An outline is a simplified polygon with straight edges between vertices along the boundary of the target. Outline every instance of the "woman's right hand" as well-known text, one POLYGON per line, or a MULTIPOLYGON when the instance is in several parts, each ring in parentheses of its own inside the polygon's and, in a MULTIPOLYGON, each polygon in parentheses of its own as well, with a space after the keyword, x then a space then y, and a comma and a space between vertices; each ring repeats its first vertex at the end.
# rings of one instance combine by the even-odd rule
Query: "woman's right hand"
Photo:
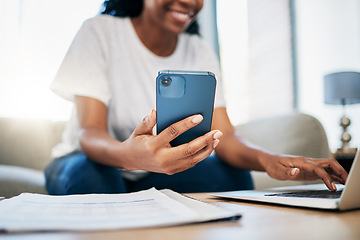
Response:
POLYGON ((171 125, 156 136, 153 135, 153 129, 156 123, 156 111, 152 110, 150 114, 144 118, 142 122, 138 125, 130 137, 125 141, 121 143, 123 151, 121 151, 121 156, 127 159, 122 159, 123 167, 128 170, 144 170, 154 172, 169 174, 169 175, 180 172, 192 167, 210 155, 219 142, 219 138, 223 134, 218 130, 214 130, 188 143, 180 145, 175 147, 171 147, 170 142, 182 133, 195 126, 201 122, 203 118, 201 115, 194 115, 171 125))

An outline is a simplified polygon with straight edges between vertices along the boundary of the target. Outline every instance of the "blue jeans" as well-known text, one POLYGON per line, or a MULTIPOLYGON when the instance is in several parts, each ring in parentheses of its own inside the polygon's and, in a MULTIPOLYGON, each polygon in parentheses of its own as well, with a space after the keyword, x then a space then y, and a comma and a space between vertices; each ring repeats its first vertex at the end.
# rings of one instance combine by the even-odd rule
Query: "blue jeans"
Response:
POLYGON ((159 189, 168 188, 181 193, 204 192, 229 191, 236 190, 253 189, 253 182, 249 171, 236 168, 229 165, 214 155, 210 156, 190 169, 171 175, 150 172, 147 176, 137 181, 131 181, 123 178, 120 172, 117 168, 104 165, 95 162, 89 159, 82 153, 77 153, 60 158, 54 159, 45 170, 46 186, 48 193, 52 195, 78 194, 97 193, 124 193, 148 189, 152 187, 159 189))

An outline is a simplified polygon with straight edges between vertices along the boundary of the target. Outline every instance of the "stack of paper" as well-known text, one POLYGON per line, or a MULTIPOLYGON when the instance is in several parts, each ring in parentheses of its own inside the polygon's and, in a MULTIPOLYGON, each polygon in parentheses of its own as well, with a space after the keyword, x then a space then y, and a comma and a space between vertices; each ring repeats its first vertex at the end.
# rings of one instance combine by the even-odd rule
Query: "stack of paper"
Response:
POLYGON ((192 199, 168 189, 159 191, 154 188, 147 190, 133 193, 121 194, 95 194, 56 196, 25 193, 13 198, 0 201, 0 229, 7 231, 80 230, 84 231, 95 230, 117 229, 151 227, 176 225, 190 223, 211 221, 218 220, 234 220, 239 218, 240 214, 206 203, 192 199))

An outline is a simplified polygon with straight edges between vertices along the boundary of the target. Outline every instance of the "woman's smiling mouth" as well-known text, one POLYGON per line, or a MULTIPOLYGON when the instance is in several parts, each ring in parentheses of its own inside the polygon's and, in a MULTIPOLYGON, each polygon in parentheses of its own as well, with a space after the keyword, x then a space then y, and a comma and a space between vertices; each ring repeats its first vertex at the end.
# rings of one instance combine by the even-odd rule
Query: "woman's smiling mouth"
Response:
POLYGON ((187 22, 191 21, 192 17, 194 16, 194 12, 184 13, 185 12, 174 11, 170 11, 171 15, 176 21, 184 23, 189 23, 187 22))

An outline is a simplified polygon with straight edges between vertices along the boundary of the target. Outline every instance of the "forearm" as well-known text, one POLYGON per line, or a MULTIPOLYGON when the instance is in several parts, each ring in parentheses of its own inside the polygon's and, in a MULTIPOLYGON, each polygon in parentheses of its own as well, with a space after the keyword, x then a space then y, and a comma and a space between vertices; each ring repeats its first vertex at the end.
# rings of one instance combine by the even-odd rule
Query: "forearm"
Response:
POLYGON ((78 116, 81 129, 78 134, 81 149, 90 159, 103 164, 122 168, 126 168, 129 162, 125 156, 126 151, 123 150, 123 143, 111 137, 107 130, 108 129, 107 106, 102 102, 96 99, 81 96, 77 96, 75 98, 78 116))
POLYGON ((233 166, 245 169, 261 171, 265 171, 264 161, 273 155, 260 148, 248 142, 239 136, 234 133, 227 136, 222 137, 218 146, 215 151, 218 156, 233 166))
POLYGON ((222 131, 223 135, 220 139, 220 142, 215 151, 218 156, 232 165, 239 168, 257 170, 261 171, 265 171, 263 159, 268 159, 269 154, 262 150, 258 147, 254 146, 247 142, 240 136, 238 136, 235 129, 232 125, 228 116, 225 108, 215 108, 213 120, 213 129, 218 129, 222 131))
POLYGON ((121 168, 125 168, 127 164, 124 159, 118 156, 121 156, 122 142, 119 141, 113 138, 106 132, 102 130, 95 127, 88 127, 80 130, 79 135, 79 140, 81 148, 85 155, 86 155, 91 159, 102 164, 108 165, 121 168))

